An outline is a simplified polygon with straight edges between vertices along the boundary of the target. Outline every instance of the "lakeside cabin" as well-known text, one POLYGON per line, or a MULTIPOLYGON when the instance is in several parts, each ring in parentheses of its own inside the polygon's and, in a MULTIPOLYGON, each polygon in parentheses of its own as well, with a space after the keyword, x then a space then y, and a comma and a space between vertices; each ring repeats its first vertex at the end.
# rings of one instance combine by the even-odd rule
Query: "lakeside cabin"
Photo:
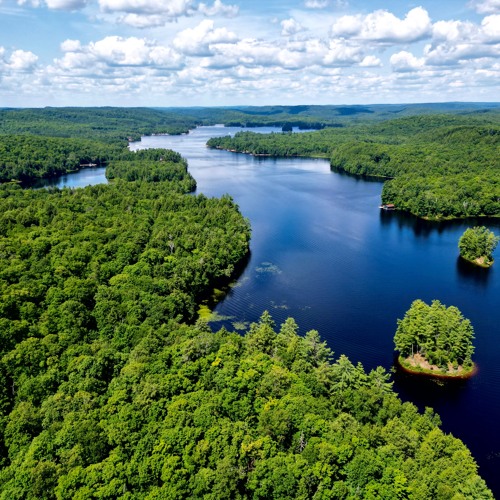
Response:
POLYGON ((395 210, 395 205, 393 204, 384 204, 380 206, 380 209, 387 210, 395 210))

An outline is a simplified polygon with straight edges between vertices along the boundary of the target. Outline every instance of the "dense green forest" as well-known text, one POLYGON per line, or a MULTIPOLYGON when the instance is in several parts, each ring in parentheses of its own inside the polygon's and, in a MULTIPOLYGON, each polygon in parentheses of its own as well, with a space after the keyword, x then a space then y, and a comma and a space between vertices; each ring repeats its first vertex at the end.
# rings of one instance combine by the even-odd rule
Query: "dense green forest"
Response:
POLYGON ((123 147, 103 143, 85 139, 65 139, 57 137, 43 137, 28 135, 8 135, 0 137, 0 182, 7 182, 11 180, 17 180, 27 182, 39 178, 47 178, 62 174, 79 169, 83 165, 93 164, 99 166, 107 163, 110 158, 121 155, 123 151, 123 147))
POLYGON ((474 331, 469 320, 463 317, 460 311, 454 306, 447 307, 436 300, 429 305, 421 300, 415 300, 403 318, 398 320, 398 325, 394 340, 396 348, 400 354, 400 360, 405 366, 415 369, 425 369, 427 364, 434 366, 439 369, 445 374, 455 374, 466 371, 470 371, 473 365, 471 357, 474 351, 473 341, 474 337, 474 331))
POLYGON ((220 124, 245 127, 271 126, 287 129, 294 127, 302 129, 321 129, 331 127, 342 127, 347 125, 379 122, 401 117, 447 113, 459 115, 473 115, 477 114, 486 115, 500 109, 500 105, 493 103, 460 103, 441 103, 382 105, 307 105, 285 106, 274 105, 266 106, 234 106, 218 108, 214 107, 206 108, 164 108, 167 112, 176 114, 196 120, 203 125, 220 124))
MULTIPOLYGON (((64 470, 69 473, 79 466, 99 463, 107 446, 98 421, 94 421, 100 411, 89 415, 89 407, 79 409, 72 403, 56 411, 49 435, 43 432, 48 422, 41 418, 43 411, 62 396, 102 406, 110 384, 138 344, 152 334, 168 337, 168 326, 172 321, 193 320, 201 297, 219 280, 227 280, 248 250, 249 228, 230 198, 209 199, 204 196, 185 196, 192 186, 185 162, 177 154, 161 150, 143 152, 149 165, 157 155, 158 171, 178 165, 173 181, 123 181, 128 174, 121 161, 119 174, 112 184, 77 189, 25 190, 16 185, 6 184, 0 187, 0 254, 1 410, 0 425, 2 430, 0 488, 3 498, 55 498, 55 481, 64 470), (73 435, 55 455, 61 422, 66 419, 73 435), (48 446, 44 453, 32 457, 33 446, 38 447, 42 439, 48 446), (185 178, 177 180, 182 169, 185 178), (79 435, 88 441, 79 443, 79 435)), ((138 169, 136 160, 129 162, 132 173, 138 169)))
POLYGON ((481 114, 461 115, 426 115, 397 119, 371 125, 366 124, 299 134, 279 133, 265 135, 248 132, 237 133, 235 137, 214 138, 208 142, 208 146, 241 152, 279 156, 320 156, 329 158, 333 169, 357 175, 366 175, 390 178, 383 186, 382 203, 394 203, 397 209, 407 211, 419 216, 434 219, 489 215, 500 216, 500 113, 492 112, 485 116, 481 114))
POLYGON ((230 126, 254 127, 258 126, 293 127, 319 129, 362 123, 382 122, 393 118, 441 113, 470 116, 495 114, 500 109, 500 105, 476 103, 445 103, 443 104, 426 104, 347 106, 336 105, 326 106, 305 105, 297 106, 258 106, 165 108, 65 107, 28 108, 24 109, 8 108, 0 109, 0 135, 39 135, 53 137, 74 137, 110 142, 137 140, 143 135, 160 134, 164 133, 173 134, 185 133, 198 125, 224 124, 230 126))
POLYGON ((182 116, 177 113, 146 108, 114 108, 110 107, 90 108, 66 107, 68 108, 48 108, 6 109, 0 110, 0 135, 12 134, 19 135, 37 135, 53 137, 78 138, 92 139, 106 142, 126 144, 130 140, 140 140, 141 135, 147 135, 163 133, 176 134, 185 133, 200 123, 193 116, 182 116))
POLYGON ((196 185, 194 180, 187 172, 187 164, 178 153, 162 149, 139 150, 133 153, 122 145, 105 143, 86 139, 35 136, 31 135, 10 136, 0 136, 0 183, 15 180, 28 183, 38 178, 48 178, 74 171, 87 166, 108 166, 106 174, 109 179, 122 178, 128 181, 140 180, 151 181, 175 180, 190 183, 190 192, 196 185))
POLYGON ((75 343, 62 354, 55 338, 33 338, 17 351, 4 356, 5 369, 15 373, 6 393, 14 386, 16 404, 5 420, 6 464, 0 475, 3 499, 163 498, 264 499, 313 498, 389 498, 442 499, 494 498, 478 475, 474 461, 462 442, 439 430, 439 418, 429 409, 423 415, 410 403, 402 403, 393 392, 386 373, 380 368, 367 374, 360 365, 353 365, 344 355, 330 363, 331 353, 314 330, 300 337, 296 323, 290 318, 276 331, 268 314, 263 315, 260 322, 251 326, 245 337, 222 330, 214 334, 202 322, 190 327, 170 321, 157 328, 146 328, 141 338, 125 353, 104 335, 92 342, 75 343))
POLYGON ((122 154, 119 160, 111 160, 106 170, 106 176, 110 181, 116 179, 122 179, 129 182, 134 181, 156 182, 169 181, 173 182, 173 186, 180 187, 183 192, 195 191, 196 186, 196 182, 193 177, 189 174, 187 163, 179 154, 170 150, 160 149, 146 149, 122 154))
MULTIPOLYGON (((291 318, 277 328, 267 311, 243 336, 223 329, 215 333, 197 317, 198 306, 215 285, 229 280, 249 250, 250 227, 228 195, 218 199, 189 195, 196 185, 183 158, 169 150, 128 151, 124 145, 140 112, 101 110, 77 110, 58 123, 59 110, 49 110, 0 111, 2 178, 32 179, 73 169, 85 162, 106 164, 110 184, 77 189, 24 189, 11 182, 0 186, 0 499, 195 498, 318 498, 381 498, 444 499, 493 498, 463 442, 441 431, 439 417, 428 408, 423 414, 411 403, 402 403, 392 389, 389 374, 379 367, 369 373, 343 355, 336 358, 315 330, 303 333, 291 318), (25 113, 26 130, 19 129, 24 119, 5 120, 3 113, 25 113), (102 135, 95 125, 102 121, 102 135)), ((150 133, 158 132, 159 123, 151 123, 150 133)), ((348 127, 317 132, 327 135, 348 127)))

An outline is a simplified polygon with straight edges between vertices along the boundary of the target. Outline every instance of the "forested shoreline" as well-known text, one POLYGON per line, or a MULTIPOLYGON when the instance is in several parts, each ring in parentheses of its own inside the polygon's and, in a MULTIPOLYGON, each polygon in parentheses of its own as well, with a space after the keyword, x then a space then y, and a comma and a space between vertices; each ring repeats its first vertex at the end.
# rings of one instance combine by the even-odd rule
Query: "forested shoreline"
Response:
POLYGON ((428 115, 392 120, 372 125, 363 125, 298 134, 258 134, 250 132, 242 132, 233 137, 213 138, 207 146, 258 155, 283 156, 317 156, 329 158, 332 169, 362 176, 374 176, 389 179, 384 185, 381 202, 385 204, 392 203, 399 209, 427 219, 445 219, 484 216, 500 216, 500 113, 493 113, 485 117, 481 115, 462 116, 456 115, 428 115))
POLYGON ((430 408, 421 413, 412 403, 403 403, 393 391, 389 373, 380 367, 368 372, 342 354, 337 358, 315 330, 303 332, 291 317, 277 327, 267 312, 242 335, 222 329, 215 333, 196 316, 201 299, 218 281, 229 279, 249 250, 250 227, 229 195, 217 199, 191 194, 196 184, 183 157, 170 150, 127 151, 119 140, 97 142, 98 131, 94 136, 34 140, 15 133, 0 137, 4 157, 23 159, 5 146, 10 144, 30 152, 27 157, 41 159, 26 177, 44 177, 57 150, 61 162, 73 152, 77 161, 95 158, 106 162, 109 184, 76 189, 25 189, 8 181, 0 186, 0 452, 0 498, 5 500, 103 498, 141 499, 164 498, 454 498, 494 498, 479 474, 476 462, 463 442, 441 431, 439 418, 430 408))

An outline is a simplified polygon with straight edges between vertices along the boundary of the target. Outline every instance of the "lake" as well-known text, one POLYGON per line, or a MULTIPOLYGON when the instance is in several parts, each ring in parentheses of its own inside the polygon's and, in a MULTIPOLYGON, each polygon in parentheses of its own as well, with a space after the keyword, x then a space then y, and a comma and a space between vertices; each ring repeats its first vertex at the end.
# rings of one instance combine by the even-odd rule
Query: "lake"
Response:
MULTIPOLYGON (((205 145, 210 137, 232 134, 241 129, 217 127, 199 127, 188 135, 146 137, 130 146, 132 150, 153 147, 169 148, 179 152, 188 160, 190 171, 198 183, 197 192, 210 196, 231 195, 252 225, 251 256, 236 284, 214 310, 220 320, 212 325, 235 329, 258 319, 264 310, 269 310, 278 325, 290 316, 295 318, 302 333, 316 328, 338 356, 344 352, 354 363, 360 361, 367 370, 380 365, 390 370, 394 363, 393 339, 397 319, 402 317, 414 299, 439 300, 444 304, 457 306, 472 323, 476 334, 474 359, 479 367, 478 373, 472 380, 440 384, 401 374, 395 374, 395 389, 404 400, 410 400, 420 407, 431 406, 440 414, 445 432, 451 432, 467 444, 480 465, 480 472, 496 495, 500 498, 500 433, 496 430, 500 417, 500 306, 500 262, 487 270, 472 267, 458 259, 458 239, 466 228, 476 224, 486 225, 500 235, 500 220, 476 220, 435 223, 419 220, 412 216, 379 210, 382 183, 331 172, 327 160, 298 158, 274 159, 207 149, 205 145)), ((61 185, 78 186, 105 181, 103 169, 86 170, 61 178, 61 185)), ((265 133, 277 129, 258 129, 265 133)))

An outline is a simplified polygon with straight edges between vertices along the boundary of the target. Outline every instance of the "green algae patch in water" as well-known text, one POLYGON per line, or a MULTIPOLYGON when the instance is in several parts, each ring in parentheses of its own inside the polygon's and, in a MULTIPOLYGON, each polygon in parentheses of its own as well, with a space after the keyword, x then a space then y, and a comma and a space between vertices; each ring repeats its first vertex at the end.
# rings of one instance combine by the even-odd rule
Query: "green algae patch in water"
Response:
POLYGON ((222 315, 218 313, 211 310, 207 304, 201 304, 198 310, 198 318, 205 321, 209 323, 216 322, 229 321, 235 318, 231 316, 222 315))

